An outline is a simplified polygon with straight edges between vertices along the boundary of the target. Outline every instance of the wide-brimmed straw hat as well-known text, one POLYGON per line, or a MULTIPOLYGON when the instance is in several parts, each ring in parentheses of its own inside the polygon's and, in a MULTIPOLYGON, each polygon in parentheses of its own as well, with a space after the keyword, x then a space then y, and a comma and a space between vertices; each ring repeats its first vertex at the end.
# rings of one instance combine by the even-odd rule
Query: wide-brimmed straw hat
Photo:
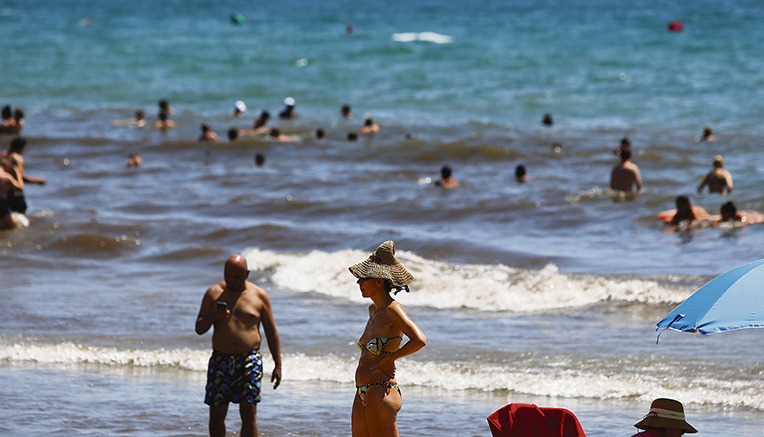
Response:
POLYGON ((672 428, 681 429, 688 433, 697 433, 697 430, 686 421, 683 406, 681 402, 675 400, 663 398, 660 398, 653 401, 651 405, 650 411, 641 421, 634 425, 638 429, 659 428, 672 428))
POLYGON ((362 262, 349 267, 349 271, 357 278, 380 278, 390 280, 393 286, 398 287, 402 287, 412 282, 414 278, 402 265, 395 257, 395 244, 391 239, 381 244, 369 258, 362 262))

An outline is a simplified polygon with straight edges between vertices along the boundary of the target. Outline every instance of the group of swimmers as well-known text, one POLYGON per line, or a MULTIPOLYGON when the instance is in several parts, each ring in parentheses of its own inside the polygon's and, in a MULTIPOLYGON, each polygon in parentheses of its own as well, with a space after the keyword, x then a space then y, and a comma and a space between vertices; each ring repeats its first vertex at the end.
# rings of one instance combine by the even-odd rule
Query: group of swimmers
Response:
MULTIPOLYGON (((228 141, 234 141, 239 138, 249 136, 262 136, 271 141, 284 142, 292 142, 299 141, 300 137, 286 134, 277 128, 267 126, 271 116, 269 110, 263 110, 255 119, 251 128, 241 129, 232 126, 227 132, 228 141)), ((174 114, 174 108, 165 100, 160 100, 159 105, 158 119, 154 126, 156 129, 165 131, 176 127, 176 123, 169 117, 174 114)), ((364 118, 364 124, 356 131, 347 132, 347 141, 356 141, 360 135, 366 135, 379 132, 380 126, 374 122, 372 116, 367 114, 364 118)), ((127 126, 141 128, 146 126, 144 109, 137 109, 133 118, 112 121, 112 126, 127 126)), ((278 115, 280 120, 290 120, 298 118, 295 98, 287 97, 284 101, 284 108, 278 115)), ((205 121, 201 125, 201 133, 198 140, 203 142, 208 141, 217 141, 218 137, 209 123, 205 121)), ((235 102, 233 110, 229 114, 231 118, 244 118, 248 106, 240 100, 235 102)), ((343 118, 349 120, 354 118, 349 104, 345 104, 341 106, 340 112, 343 118)), ((326 140, 326 133, 321 127, 315 130, 315 138, 319 140, 326 140)))
MULTIPOLYGON (((712 215, 708 213, 700 206, 691 205, 689 198, 685 196, 677 196, 676 201, 676 209, 661 212, 657 217, 665 223, 672 225, 680 229, 692 229, 705 224, 717 225, 724 222, 747 224, 764 222, 764 215, 756 212, 739 212, 731 200, 723 204, 719 215, 712 215)), ((632 193, 640 191, 643 186, 638 166, 631 161, 632 156, 631 143, 628 138, 622 138, 620 147, 614 151, 622 161, 612 169, 610 189, 621 192, 632 193)), ((709 192, 727 195, 733 190, 733 181, 731 173, 724 169, 725 159, 720 155, 716 155, 713 160, 713 170, 702 178, 697 187, 697 192, 701 193, 707 186, 709 192)), ((704 129, 702 141, 716 141, 712 129, 708 125, 704 129)))
POLYGON ((12 109, 10 105, 5 105, 2 109, 2 122, 0 122, 0 134, 19 135, 24 127, 24 111, 20 108, 12 109))

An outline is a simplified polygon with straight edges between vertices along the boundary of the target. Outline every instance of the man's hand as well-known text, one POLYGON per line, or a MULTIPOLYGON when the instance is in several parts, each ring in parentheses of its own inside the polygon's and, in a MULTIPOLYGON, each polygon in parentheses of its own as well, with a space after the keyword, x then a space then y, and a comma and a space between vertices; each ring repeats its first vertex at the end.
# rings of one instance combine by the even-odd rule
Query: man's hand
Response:
POLYGON ((274 383, 274 390, 280 385, 281 379, 282 378, 281 373, 281 366, 276 366, 273 371, 272 374, 271 378, 271 382, 274 383))

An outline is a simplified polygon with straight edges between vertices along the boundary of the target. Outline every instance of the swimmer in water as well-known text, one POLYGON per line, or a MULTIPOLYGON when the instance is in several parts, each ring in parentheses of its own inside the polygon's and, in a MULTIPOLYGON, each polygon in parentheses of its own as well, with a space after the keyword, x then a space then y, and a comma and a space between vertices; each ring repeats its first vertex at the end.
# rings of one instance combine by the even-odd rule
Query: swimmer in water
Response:
POLYGON ((284 101, 285 107, 283 111, 279 114, 279 118, 284 119, 294 119, 299 117, 295 109, 295 98, 287 97, 284 101))
POLYGON ((270 130, 267 124, 270 118, 270 114, 267 110, 263 110, 259 116, 255 120, 252 128, 244 131, 240 131, 239 134, 243 136, 246 135, 258 135, 267 134, 270 130))
POLYGON ((128 163, 127 166, 133 168, 139 167, 142 166, 142 159, 139 154, 133 153, 129 155, 128 163))
POLYGON ((177 127, 174 121, 168 119, 167 113, 160 112, 159 117, 158 115, 159 119, 156 123, 154 128, 165 131, 177 127))
POLYGON ((702 137, 696 137, 694 141, 697 143, 704 141, 711 142, 709 141, 714 141, 718 138, 717 137, 713 135, 713 131, 711 127, 709 126, 705 126, 703 130, 703 134, 702 137))
POLYGON ((542 124, 545 126, 551 127, 553 125, 553 121, 552 117, 550 113, 545 113, 542 122, 542 124))
POLYGON ((264 167, 265 165, 265 158, 264 154, 257 152, 254 159, 255 165, 257 167, 264 167))
POLYGON ((764 222, 764 214, 753 211, 738 211, 736 207, 732 201, 728 201, 721 207, 720 218, 717 223, 728 223, 755 224, 764 222))
POLYGON ((372 116, 367 114, 364 118, 364 125, 359 132, 361 135, 372 134, 380 131, 380 126, 374 123, 372 116))
POLYGON ((231 127, 227 132, 227 136, 230 142, 231 141, 232 142, 236 140, 239 136, 239 130, 235 127, 231 127))
POLYGON ((298 141, 298 138, 280 132, 280 130, 276 128, 272 128, 269 133, 270 140, 281 142, 293 142, 298 141))
POLYGON ((326 134, 324 130, 320 128, 318 128, 315 133, 316 137, 319 141, 324 141, 326 138, 326 134))
POLYGON ((346 119, 351 119, 352 115, 350 105, 346 104, 344 104, 341 108, 341 115, 346 119))
POLYGON ((10 158, 4 157, 0 159, 0 229, 11 229, 15 227, 17 223, 15 218, 12 213, 12 209, 8 202, 8 193, 17 191, 22 193, 25 185, 20 171, 17 166, 14 166, 10 158))
POLYGON ((247 109, 246 105, 243 101, 239 100, 240 101, 236 101, 233 110, 229 113, 230 117, 235 118, 242 118, 247 109))
POLYGON ((733 187, 733 183, 731 175, 728 171, 723 169, 724 163, 724 158, 720 155, 716 155, 713 162, 714 170, 706 175, 699 184, 697 188, 698 193, 702 192, 704 187, 708 185, 710 193, 717 193, 725 195, 732 191, 733 187))
POLYGON ((449 165, 444 165, 441 169, 441 176, 440 180, 435 182, 435 185, 448 189, 455 188, 459 186, 458 180, 452 176, 452 170, 449 165))
POLYGON ((620 150, 619 156, 621 160, 620 164, 613 168, 611 175, 610 189, 625 192, 634 192, 634 186, 637 192, 641 191, 643 187, 639 169, 637 165, 631 162, 632 153, 630 144, 623 145, 622 139, 622 146, 616 150, 620 150))
POLYGON ((13 114, 12 109, 10 105, 7 105, 2 108, 2 121, 0 124, 0 134, 13 134, 15 131, 15 119, 13 118, 13 114))
POLYGON ((522 183, 526 181, 527 179, 526 169, 524 165, 520 164, 516 167, 515 172, 516 180, 518 183, 522 183))
POLYGON ((170 106, 167 100, 160 100, 158 103, 159 108, 159 112, 158 115, 165 114, 169 119, 169 116, 174 114, 175 112, 174 107, 170 106))
POLYGON ((143 109, 137 109, 135 112, 134 118, 125 119, 117 120, 113 120, 111 123, 112 126, 127 126, 131 127, 140 128, 144 127, 146 123, 145 118, 144 120, 145 113, 143 109))
POLYGON ((211 130, 210 124, 208 122, 204 122, 201 126, 201 134, 199 138, 199 142, 207 142, 205 141, 213 142, 217 141, 217 134, 211 130))

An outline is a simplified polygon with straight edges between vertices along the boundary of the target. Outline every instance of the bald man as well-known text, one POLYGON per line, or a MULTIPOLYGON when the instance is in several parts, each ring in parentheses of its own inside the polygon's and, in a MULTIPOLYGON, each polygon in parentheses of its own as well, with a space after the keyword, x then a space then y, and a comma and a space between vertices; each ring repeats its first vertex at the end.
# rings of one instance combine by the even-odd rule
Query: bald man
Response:
POLYGON ((205 401, 210 407, 209 433, 211 437, 226 436, 225 420, 230 402, 238 403, 242 422, 241 437, 253 437, 258 434, 256 420, 256 406, 259 401, 262 375, 262 358, 260 353, 261 337, 259 328, 262 323, 269 348, 275 364, 271 379, 275 389, 279 386, 281 379, 281 359, 279 339, 273 316, 269 297, 265 290, 248 281, 249 272, 246 259, 240 255, 233 255, 226 262, 224 268, 224 281, 209 288, 204 295, 196 323, 196 334, 203 335, 214 325, 212 340, 213 353, 209 362, 205 401))

